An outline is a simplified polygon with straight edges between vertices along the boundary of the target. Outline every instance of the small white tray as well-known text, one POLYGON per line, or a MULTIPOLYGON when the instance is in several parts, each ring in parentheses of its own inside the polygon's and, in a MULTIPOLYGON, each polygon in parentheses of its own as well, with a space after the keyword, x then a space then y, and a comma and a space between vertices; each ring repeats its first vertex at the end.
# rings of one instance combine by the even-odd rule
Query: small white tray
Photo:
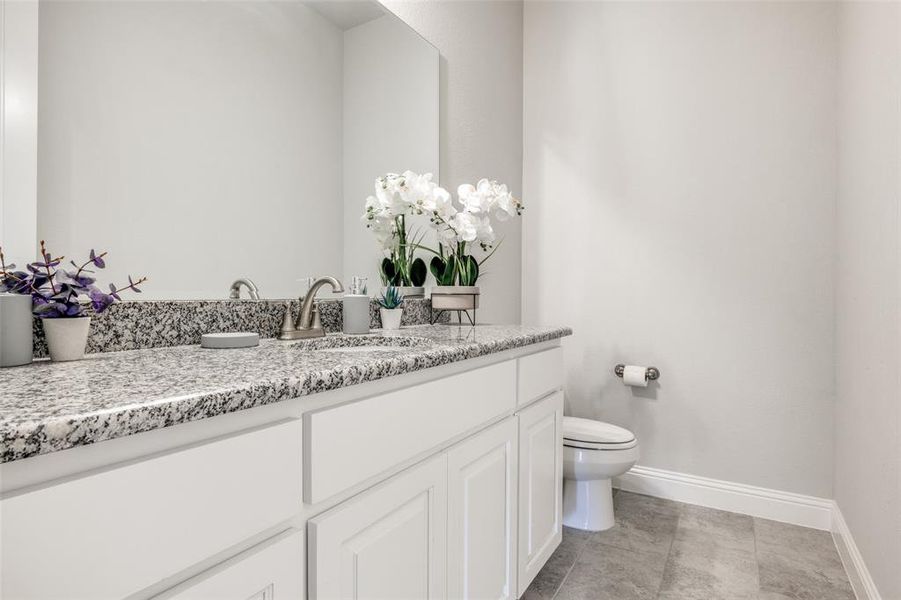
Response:
POLYGON ((258 333, 248 332, 234 332, 232 333, 214 333, 202 335, 201 344, 202 348, 219 349, 226 349, 245 348, 258 346, 260 341, 260 337, 258 333))

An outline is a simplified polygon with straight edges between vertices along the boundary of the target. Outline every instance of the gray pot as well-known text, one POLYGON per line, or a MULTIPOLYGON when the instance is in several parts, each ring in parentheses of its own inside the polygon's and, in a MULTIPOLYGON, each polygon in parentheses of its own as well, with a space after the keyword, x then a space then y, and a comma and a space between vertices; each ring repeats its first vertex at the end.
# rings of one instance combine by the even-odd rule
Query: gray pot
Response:
POLYGON ((33 330, 32 299, 30 295, 20 294, 0 293, 0 367, 16 366, 31 363, 33 356, 33 330))

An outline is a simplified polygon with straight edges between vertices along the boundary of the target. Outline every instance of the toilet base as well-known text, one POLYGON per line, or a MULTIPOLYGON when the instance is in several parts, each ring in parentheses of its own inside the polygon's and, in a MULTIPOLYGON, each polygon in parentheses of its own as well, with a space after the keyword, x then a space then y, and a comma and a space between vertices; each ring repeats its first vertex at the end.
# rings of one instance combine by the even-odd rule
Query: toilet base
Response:
POLYGON ((612 480, 608 479, 580 480, 564 479, 563 502, 563 524, 568 527, 589 531, 604 531, 615 525, 613 506, 612 480))

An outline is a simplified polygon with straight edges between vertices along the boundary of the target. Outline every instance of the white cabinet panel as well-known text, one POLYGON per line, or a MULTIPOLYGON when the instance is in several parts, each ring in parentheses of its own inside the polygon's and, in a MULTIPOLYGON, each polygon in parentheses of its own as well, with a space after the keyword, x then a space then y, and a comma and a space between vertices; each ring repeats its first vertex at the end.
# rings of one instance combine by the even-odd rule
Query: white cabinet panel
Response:
POLYGON ((564 381, 563 349, 558 347, 522 357, 518 359, 518 392, 517 406, 522 407, 543 396, 562 388, 564 381))
POLYGON ((89 598, 93 600, 122 597, 153 584, 296 515, 302 496, 301 421, 294 420, 132 463, 0 500, 2 523, 2 598, 14 599, 89 598))
POLYGON ((511 417, 497 425, 466 440, 451 449, 448 454, 448 598, 453 599, 482 600, 515 599, 516 555, 515 535, 516 531, 516 450, 517 428, 516 419, 511 417))
POLYGON ((515 362, 508 361, 334 408, 304 415, 305 449, 305 503, 314 504, 379 474, 454 437, 471 431, 501 415, 512 411, 515 403, 515 362))
POLYGON ((518 579, 519 595, 523 593, 562 539, 562 437, 563 393, 558 392, 519 412, 519 480, 518 579))
POLYGON ((311 600, 360 599, 438 599, 446 597, 446 536, 447 456, 443 454, 410 469, 373 489, 357 496, 309 521, 309 595, 311 600))
POLYGON ((232 559, 180 585, 171 591, 158 596, 158 600, 304 600, 304 547, 303 532, 292 529, 260 544, 232 559))

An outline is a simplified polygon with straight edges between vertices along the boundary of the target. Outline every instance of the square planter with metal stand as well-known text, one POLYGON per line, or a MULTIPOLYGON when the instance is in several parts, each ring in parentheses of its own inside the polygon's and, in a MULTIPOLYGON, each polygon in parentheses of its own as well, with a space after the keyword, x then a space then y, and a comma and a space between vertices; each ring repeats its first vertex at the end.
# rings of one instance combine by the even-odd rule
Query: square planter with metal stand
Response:
POLYGON ((470 324, 474 326, 476 322, 476 310, 479 306, 480 288, 476 286, 436 286, 431 289, 431 324, 436 323, 444 312, 458 312, 458 322, 462 325, 462 314, 465 313, 470 324))

